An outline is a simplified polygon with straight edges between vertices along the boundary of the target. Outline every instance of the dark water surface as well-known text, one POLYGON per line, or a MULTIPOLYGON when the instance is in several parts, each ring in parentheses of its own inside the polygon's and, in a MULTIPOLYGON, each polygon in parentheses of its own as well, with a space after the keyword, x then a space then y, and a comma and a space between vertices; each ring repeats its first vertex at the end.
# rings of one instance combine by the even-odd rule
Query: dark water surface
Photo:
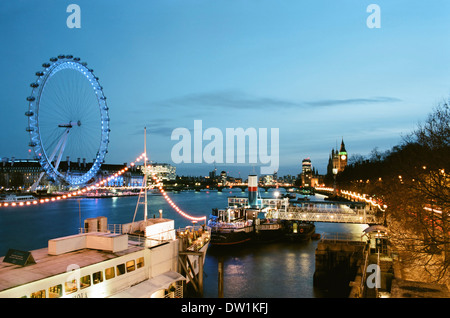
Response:
MULTIPOLYGON (((218 296, 218 258, 222 257, 224 264, 224 297, 240 298, 245 297, 313 298, 330 297, 327 293, 313 289, 313 276, 315 268, 315 252, 317 241, 292 243, 275 243, 222 248, 210 247, 205 262, 204 297, 214 298, 218 296)), ((76 234, 86 218, 101 216, 107 216, 109 224, 132 223, 138 197, 122 197, 122 198, 67 200, 30 207, 0 207, 0 256, 5 255, 8 249, 31 250, 45 247, 49 239, 61 236, 76 234)), ((239 189, 222 193, 214 191, 169 193, 170 197, 181 209, 193 216, 209 216, 212 208, 226 207, 228 195, 245 196, 239 189)), ((149 217, 159 216, 159 210, 163 209, 163 217, 174 219, 176 228, 193 224, 173 210, 160 195, 152 194, 149 197, 149 217)), ((359 225, 316 223, 316 232, 321 234, 327 232, 342 232, 361 234, 366 225, 359 225)), ((136 217, 137 221, 143 219, 143 209, 139 208, 136 217)), ((320 200, 319 195, 310 198, 320 200)), ((265 196, 273 195, 269 191, 265 196)))

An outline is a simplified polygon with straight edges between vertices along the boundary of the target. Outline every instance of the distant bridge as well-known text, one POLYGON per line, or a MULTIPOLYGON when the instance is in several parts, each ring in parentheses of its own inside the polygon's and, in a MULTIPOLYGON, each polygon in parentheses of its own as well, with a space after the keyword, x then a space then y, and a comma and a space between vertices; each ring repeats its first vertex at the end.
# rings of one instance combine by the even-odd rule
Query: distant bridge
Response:
MULTIPOLYGON (((194 185, 179 184, 175 185, 164 185, 163 188, 167 191, 176 191, 193 190, 197 191, 208 190, 216 190, 219 192, 226 190, 234 189, 238 188, 241 189, 241 192, 245 192, 248 188, 248 184, 240 184, 223 186, 211 185, 194 185)), ((302 187, 289 185, 259 185, 258 188, 267 192, 271 189, 283 189, 287 192, 294 191, 302 191, 303 189, 302 187)), ((307 190, 310 192, 314 192, 314 188, 308 188, 307 190)))

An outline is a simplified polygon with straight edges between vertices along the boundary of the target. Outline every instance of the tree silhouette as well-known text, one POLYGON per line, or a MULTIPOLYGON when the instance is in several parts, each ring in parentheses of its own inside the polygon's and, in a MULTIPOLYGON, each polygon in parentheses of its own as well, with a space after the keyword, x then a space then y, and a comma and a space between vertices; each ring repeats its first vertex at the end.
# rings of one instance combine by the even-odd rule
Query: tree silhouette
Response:
POLYGON ((403 139, 402 143, 385 152, 379 152, 376 147, 367 159, 358 158, 337 176, 338 187, 344 189, 377 196, 387 205, 386 220, 390 230, 392 243, 402 256, 402 260, 410 266, 416 266, 426 270, 434 280, 439 281, 443 279, 450 265, 449 216, 450 202, 450 110, 448 104, 445 103, 436 107, 423 124, 418 125, 417 129, 403 139))

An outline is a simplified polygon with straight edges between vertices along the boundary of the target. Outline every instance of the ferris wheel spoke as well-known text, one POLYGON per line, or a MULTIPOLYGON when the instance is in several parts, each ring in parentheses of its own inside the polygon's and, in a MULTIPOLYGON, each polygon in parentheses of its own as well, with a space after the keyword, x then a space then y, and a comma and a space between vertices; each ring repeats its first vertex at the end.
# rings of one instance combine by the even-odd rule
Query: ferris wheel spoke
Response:
POLYGON ((42 142, 44 146, 45 144, 45 149, 49 151, 50 152, 55 148, 58 142, 62 137, 64 133, 65 132, 60 130, 62 129, 53 129, 53 133, 48 133, 44 135, 42 135, 42 142))

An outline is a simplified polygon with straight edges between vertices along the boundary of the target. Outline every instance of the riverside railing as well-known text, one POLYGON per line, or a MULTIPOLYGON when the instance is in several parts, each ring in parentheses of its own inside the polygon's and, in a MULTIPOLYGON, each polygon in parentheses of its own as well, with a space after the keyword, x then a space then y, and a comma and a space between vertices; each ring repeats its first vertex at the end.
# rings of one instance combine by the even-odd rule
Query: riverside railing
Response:
POLYGON ((329 242, 334 243, 338 242, 343 243, 341 242, 346 242, 350 244, 367 244, 367 240, 366 237, 359 235, 351 233, 332 232, 332 233, 328 232, 324 232, 321 236, 320 242, 329 242))

